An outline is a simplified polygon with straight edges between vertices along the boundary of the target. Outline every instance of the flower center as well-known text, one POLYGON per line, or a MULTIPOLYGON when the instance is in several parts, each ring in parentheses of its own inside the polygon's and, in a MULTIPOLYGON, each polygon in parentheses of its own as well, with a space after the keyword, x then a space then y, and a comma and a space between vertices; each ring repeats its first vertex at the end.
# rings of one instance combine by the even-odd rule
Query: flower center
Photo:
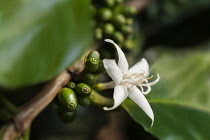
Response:
POLYGON ((149 81, 153 76, 145 78, 146 74, 146 72, 142 70, 138 72, 131 72, 125 73, 123 74, 123 78, 120 84, 122 84, 128 88, 130 88, 134 86, 134 85, 140 87, 141 92, 146 95, 147 94, 151 91, 150 83, 148 83, 148 79, 149 81), (147 89, 145 92, 143 86, 147 87, 147 89))
POLYGON ((139 86, 141 86, 141 83, 148 81, 146 80, 148 79, 143 77, 146 75, 145 71, 141 70, 137 72, 128 72, 123 74, 123 78, 121 82, 121 84, 125 85, 127 88, 130 88, 134 85, 139 86))

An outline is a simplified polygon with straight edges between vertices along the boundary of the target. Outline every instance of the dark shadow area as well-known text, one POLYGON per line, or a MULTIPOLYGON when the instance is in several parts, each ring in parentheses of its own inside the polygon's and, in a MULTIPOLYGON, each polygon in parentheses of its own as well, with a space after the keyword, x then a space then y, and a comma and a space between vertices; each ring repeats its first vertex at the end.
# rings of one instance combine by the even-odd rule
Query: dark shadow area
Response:
POLYGON ((159 22, 158 19, 153 21, 146 21, 145 12, 138 17, 143 20, 140 21, 140 26, 144 27, 149 22, 155 24, 152 24, 146 28, 145 27, 146 39, 144 45, 144 49, 154 46, 160 45, 171 46, 179 48, 186 47, 190 47, 198 45, 201 43, 206 42, 210 39, 210 25, 210 7, 209 7, 202 9, 198 12, 171 23, 166 25, 159 22))

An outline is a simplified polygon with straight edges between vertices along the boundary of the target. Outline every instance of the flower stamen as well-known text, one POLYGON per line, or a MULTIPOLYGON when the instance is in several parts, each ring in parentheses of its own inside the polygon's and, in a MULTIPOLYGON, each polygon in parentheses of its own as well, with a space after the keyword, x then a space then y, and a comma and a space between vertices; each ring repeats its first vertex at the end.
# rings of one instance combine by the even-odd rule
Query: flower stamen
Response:
POLYGON ((153 78, 153 77, 153 75, 149 77, 145 79, 150 80, 153 78))

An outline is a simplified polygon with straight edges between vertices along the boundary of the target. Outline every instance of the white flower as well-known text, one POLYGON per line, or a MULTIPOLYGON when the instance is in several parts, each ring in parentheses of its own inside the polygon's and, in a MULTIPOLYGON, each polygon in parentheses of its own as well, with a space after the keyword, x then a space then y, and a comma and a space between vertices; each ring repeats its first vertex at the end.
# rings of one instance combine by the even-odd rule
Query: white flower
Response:
POLYGON ((159 81, 160 77, 157 73, 158 78, 154 81, 148 84, 148 80, 152 78, 146 78, 149 74, 149 66, 147 62, 144 58, 129 69, 128 63, 126 58, 123 52, 114 41, 113 41, 109 39, 104 40, 113 44, 114 44, 117 50, 119 59, 117 65, 114 59, 105 59, 104 58, 103 63, 108 75, 111 77, 115 84, 113 97, 114 99, 114 104, 112 107, 108 108, 109 107, 104 107, 104 110, 112 110, 116 108, 128 97, 136 103, 152 120, 152 122, 151 126, 153 125, 154 119, 154 115, 152 110, 147 100, 144 96, 144 95, 148 94, 151 90, 151 86, 155 84, 159 81), (147 91, 144 91, 143 86, 147 87, 147 91), (141 90, 138 89, 137 86, 141 88, 141 90))

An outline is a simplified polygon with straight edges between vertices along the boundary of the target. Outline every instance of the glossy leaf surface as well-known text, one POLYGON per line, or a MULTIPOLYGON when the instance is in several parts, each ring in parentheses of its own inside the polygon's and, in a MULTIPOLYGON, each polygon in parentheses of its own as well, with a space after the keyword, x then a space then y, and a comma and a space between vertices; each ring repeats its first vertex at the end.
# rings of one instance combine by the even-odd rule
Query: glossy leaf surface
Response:
POLYGON ((1 0, 0 3, 0 86, 8 88, 13 88, 30 85, 47 80, 53 77, 75 61, 90 45, 92 35, 91 30, 90 7, 90 1, 76 0, 18 0, 20 1, 12 0, 7 1, 5 0, 1 0))
MULTIPOLYGON (((183 51, 167 50, 159 49, 156 54, 158 54, 151 68, 153 72, 160 74, 160 81, 156 85, 152 87, 152 91, 147 97, 153 109, 155 117, 154 126, 150 128, 151 121, 139 107, 134 103, 130 100, 126 100, 123 105, 123 106, 128 112, 134 120, 143 126, 146 130, 162 140, 207 140, 210 136, 209 130, 210 128, 210 89, 209 91, 210 53, 206 50, 205 52, 196 50, 194 51, 183 51)), ((149 53, 154 54, 152 51, 149 53)))

